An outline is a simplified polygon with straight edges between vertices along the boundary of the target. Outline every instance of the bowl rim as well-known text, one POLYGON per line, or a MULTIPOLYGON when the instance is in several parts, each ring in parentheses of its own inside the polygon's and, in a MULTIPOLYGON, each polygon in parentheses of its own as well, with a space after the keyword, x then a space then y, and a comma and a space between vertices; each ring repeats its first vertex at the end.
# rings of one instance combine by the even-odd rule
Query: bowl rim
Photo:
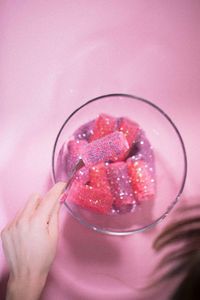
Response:
POLYGON ((56 137, 53 148, 51 165, 52 169, 52 175, 53 183, 56 183, 55 166, 55 154, 58 141, 63 129, 69 120, 80 110, 84 107, 93 102, 101 100, 105 98, 112 97, 124 97, 132 99, 138 101, 140 101, 154 108, 164 116, 169 122, 172 126, 176 133, 179 139, 183 153, 184 167, 182 182, 178 192, 176 196, 167 209, 160 217, 151 223, 142 227, 135 229, 125 231, 113 230, 104 229, 86 222, 73 212, 71 208, 70 208, 65 201, 64 204, 67 208, 71 215, 76 219, 83 225, 90 229, 92 229, 98 232, 103 234, 120 236, 131 235, 138 232, 142 232, 148 230, 152 228, 162 221, 168 215, 175 205, 179 200, 184 188, 186 180, 187 174, 188 165, 187 160, 187 155, 185 145, 182 137, 177 127, 170 117, 158 106, 152 102, 141 97, 129 94, 123 93, 112 93, 108 94, 105 94, 91 99, 87 101, 74 110, 67 118, 62 125, 56 137))

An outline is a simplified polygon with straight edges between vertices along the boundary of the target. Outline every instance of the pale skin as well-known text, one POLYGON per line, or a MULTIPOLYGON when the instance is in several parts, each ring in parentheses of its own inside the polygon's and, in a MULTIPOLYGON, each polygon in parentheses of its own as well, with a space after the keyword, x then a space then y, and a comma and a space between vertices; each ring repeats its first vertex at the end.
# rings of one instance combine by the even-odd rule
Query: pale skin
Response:
POLYGON ((58 239, 58 219, 60 207, 60 202, 59 200, 66 187, 66 183, 58 182, 43 198, 36 194, 32 195, 29 199, 23 210, 17 214, 15 218, 5 227, 1 233, 1 236, 4 253, 10 270, 7 291, 6 300, 20 300, 24 299, 29 300, 38 300, 45 285, 48 273, 55 257, 58 239))

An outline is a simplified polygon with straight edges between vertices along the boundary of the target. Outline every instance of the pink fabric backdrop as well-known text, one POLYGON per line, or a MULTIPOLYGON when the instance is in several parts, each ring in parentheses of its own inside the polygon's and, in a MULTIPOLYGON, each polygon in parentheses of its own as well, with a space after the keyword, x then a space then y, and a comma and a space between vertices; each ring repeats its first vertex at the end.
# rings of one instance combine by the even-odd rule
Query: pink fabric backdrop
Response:
MULTIPOLYGON (((51 159, 53 143, 58 129, 68 115, 78 106, 87 100, 99 95, 114 92, 131 93, 149 99, 164 109, 174 120, 181 132, 186 145, 189 163, 188 178, 182 202, 195 202, 199 194, 199 177, 198 173, 200 141, 198 132, 200 116, 200 103, 199 99, 200 89, 200 28, 199 24, 200 14, 200 4, 198 0, 153 1, 137 0, 66 1, 62 0, 36 1, 8 0, 0 2, 0 135, 1 139, 0 156, 0 230, 12 218, 18 209, 22 207, 31 193, 35 191, 43 193, 51 186, 51 159)), ((96 300, 101 299, 115 300, 142 299, 151 299, 135 289, 146 280, 158 258, 150 247, 156 235, 174 216, 174 212, 161 225, 147 233, 126 237, 114 237, 97 234, 79 225, 67 212, 63 206, 60 217, 60 240, 56 259, 50 274, 42 299, 96 300)), ((0 248, 1 297, 3 297, 7 271, 2 249, 0 248)), ((154 299, 167 300, 167 293, 157 294, 154 299)))

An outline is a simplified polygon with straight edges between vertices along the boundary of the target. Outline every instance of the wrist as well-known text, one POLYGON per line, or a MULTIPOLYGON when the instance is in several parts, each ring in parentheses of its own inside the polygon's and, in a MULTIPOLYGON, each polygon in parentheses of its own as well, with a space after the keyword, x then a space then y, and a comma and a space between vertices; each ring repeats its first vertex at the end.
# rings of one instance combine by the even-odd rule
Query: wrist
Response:
POLYGON ((46 280, 47 276, 27 276, 25 277, 21 276, 16 277, 12 276, 10 276, 8 281, 7 294, 6 300, 16 300, 20 299, 33 300, 39 299, 39 297, 45 285, 46 280))

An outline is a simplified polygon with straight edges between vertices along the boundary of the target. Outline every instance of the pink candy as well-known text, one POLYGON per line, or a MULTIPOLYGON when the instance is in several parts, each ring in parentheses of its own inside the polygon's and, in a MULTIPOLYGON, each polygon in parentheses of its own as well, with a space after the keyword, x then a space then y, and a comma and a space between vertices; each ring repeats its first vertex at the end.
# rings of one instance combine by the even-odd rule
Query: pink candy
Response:
POLYGON ((111 194, 104 191, 100 189, 92 187, 88 185, 84 185, 76 181, 75 181, 72 186, 70 190, 66 196, 68 200, 72 201, 80 206, 80 207, 91 210, 91 211, 103 214, 107 214, 111 212, 113 200, 111 194))
POLYGON ((116 118, 110 116, 105 114, 100 114, 95 121, 93 129, 93 133, 90 136, 90 142, 103 137, 113 132, 117 129, 117 123, 116 118))
POLYGON ((119 118, 118 121, 118 130, 124 133, 125 137, 126 137, 130 147, 131 147, 131 145, 135 143, 139 130, 139 125, 136 123, 132 121, 127 118, 119 118))
POLYGON ((151 168, 145 161, 141 160, 135 161, 131 159, 129 159, 127 163, 128 165, 128 169, 129 175, 131 179, 132 187, 136 201, 140 202, 152 200, 155 198, 155 192, 156 194, 154 175, 151 168))

